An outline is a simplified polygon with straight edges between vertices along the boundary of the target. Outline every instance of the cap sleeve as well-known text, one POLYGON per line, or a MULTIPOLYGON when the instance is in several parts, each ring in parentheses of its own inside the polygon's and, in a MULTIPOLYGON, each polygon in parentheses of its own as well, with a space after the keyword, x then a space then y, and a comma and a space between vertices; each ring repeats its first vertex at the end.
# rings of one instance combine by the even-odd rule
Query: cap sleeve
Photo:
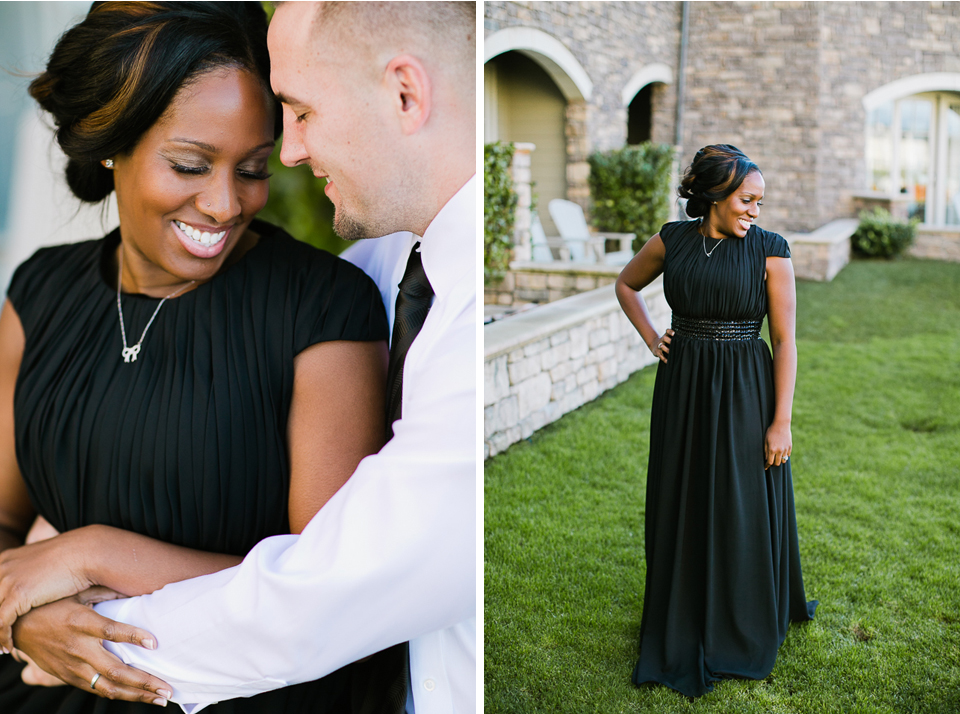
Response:
POLYGON ((7 297, 15 309, 26 332, 36 317, 34 313, 44 304, 55 303, 62 299, 63 286, 75 278, 71 273, 65 281, 63 275, 57 273, 57 269, 64 273, 64 266, 71 266, 75 261, 57 260, 57 256, 64 251, 64 247, 50 248, 40 248, 28 259, 18 266, 13 275, 7 290, 7 297))
POLYGON ((683 230, 690 221, 676 221, 664 224, 659 231, 659 235, 665 246, 668 246, 675 236, 683 230))
POLYGON ((386 340, 388 336, 388 324, 380 293, 375 283, 357 267, 340 258, 321 251, 311 250, 304 270, 299 271, 299 297, 294 328, 295 338, 295 349, 297 353, 316 343, 339 340, 354 341, 373 341, 386 340))
POLYGON ((788 243, 781 235, 763 230, 762 235, 765 257, 770 257, 791 258, 791 252, 788 243))

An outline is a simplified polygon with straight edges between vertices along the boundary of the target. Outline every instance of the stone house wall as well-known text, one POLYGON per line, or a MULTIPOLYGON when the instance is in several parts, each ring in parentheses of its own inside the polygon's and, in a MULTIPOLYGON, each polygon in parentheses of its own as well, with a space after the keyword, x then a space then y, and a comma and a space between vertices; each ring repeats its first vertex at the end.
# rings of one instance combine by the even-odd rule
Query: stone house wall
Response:
POLYGON ((923 73, 960 71, 960 3, 924 2, 778 2, 753 3, 691 2, 687 100, 685 106, 682 162, 689 162, 697 147, 722 141, 736 144, 761 166, 768 184, 762 222, 766 228, 780 232, 812 230, 836 218, 856 216, 852 194, 865 189, 865 113, 862 102, 864 95, 897 79, 923 73))
MULTIPOLYGON (((587 159, 591 152, 623 147, 627 134, 627 110, 622 105, 621 92, 633 75, 647 65, 660 62, 670 67, 676 78, 680 29, 680 2, 520 2, 486 1, 484 5, 485 36, 509 27, 530 27, 538 29, 560 40, 586 71, 593 84, 593 92, 588 102, 569 102, 566 110, 568 198, 589 209, 588 168, 587 159)), ((675 136, 676 84, 655 85, 652 100, 652 137, 655 142, 673 143, 675 136)))
MULTIPOLYGON (((768 184, 761 224, 779 233, 810 232, 835 219, 857 217, 855 194, 866 190, 864 95, 889 83, 915 75, 940 72, 960 73, 960 2, 806 2, 690 2, 689 7, 689 38, 680 168, 686 167, 699 147, 716 142, 735 143, 761 166, 768 184)), ((595 84, 590 103, 568 106, 568 176, 570 198, 588 204, 586 156, 593 151, 623 146, 626 134, 626 112, 619 97, 621 89, 634 72, 653 61, 671 66, 676 79, 671 85, 657 85, 653 96, 654 140, 674 144, 681 10, 680 2, 497 2, 485 2, 485 26, 487 35, 510 25, 535 27, 560 40, 574 54, 595 84)))

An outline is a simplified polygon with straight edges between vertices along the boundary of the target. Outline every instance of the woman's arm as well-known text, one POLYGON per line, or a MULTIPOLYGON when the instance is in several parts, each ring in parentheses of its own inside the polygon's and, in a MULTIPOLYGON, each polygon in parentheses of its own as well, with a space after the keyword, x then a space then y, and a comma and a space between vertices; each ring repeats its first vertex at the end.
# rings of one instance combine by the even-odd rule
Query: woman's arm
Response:
POLYGON ((19 317, 8 299, 0 312, 0 551, 21 545, 35 514, 27 493, 16 458, 15 449, 14 414, 14 390, 25 346, 25 336, 19 317))
POLYGON ((769 327, 773 356, 775 403, 774 419, 765 436, 765 463, 767 468, 773 465, 780 465, 792 451, 791 419, 797 369, 797 355, 795 335, 796 315, 796 295, 794 273, 791 260, 783 258, 769 256, 766 260, 766 279, 769 309, 769 327))
MULTIPOLYGON (((384 408, 387 354, 385 342, 336 342, 318 343, 299 354, 295 363, 294 392, 288 424, 291 475, 289 505, 291 531, 298 533, 329 498, 344 484, 363 457, 379 450, 384 440, 384 408)), ((100 585, 130 596, 153 592, 167 584, 222 570, 240 563, 241 557, 200 551, 169 544, 142 535, 100 524, 76 529, 47 540, 0 553, 0 644, 12 649, 10 629, 15 619, 34 608, 100 585)))
POLYGON ((617 279, 615 290, 622 309, 636 329, 652 353, 665 363, 673 331, 668 329, 661 337, 654 326, 640 291, 662 273, 665 255, 665 247, 658 233, 651 238, 625 267, 617 279))
MULTIPOLYGON (((25 334, 19 317, 9 301, 5 301, 0 316, 0 552, 13 552, 21 545, 35 514, 16 460, 13 403, 14 391, 25 346, 25 334)), ((155 703, 168 697, 169 685, 156 678, 129 667, 104 649, 98 640, 105 639, 142 645, 151 641, 149 633, 128 625, 113 623, 94 612, 87 603, 109 597, 102 593, 87 593, 86 601, 64 602, 60 608, 74 608, 68 621, 58 620, 53 628, 64 638, 73 626, 82 626, 94 635, 86 643, 85 658, 112 673, 109 685, 111 698, 155 703)), ((80 668, 81 676, 63 669, 60 678, 74 683, 81 682, 86 670, 80 668)), ((8 637, 5 649, 12 649, 12 640, 8 637)), ((44 616, 55 613, 40 613, 35 624, 44 616)), ((107 689, 98 689, 97 694, 106 695, 107 689)), ((30 649, 42 656, 42 651, 30 649)))
POLYGON ((294 391, 288 422, 288 440, 291 468, 289 503, 289 519, 291 533, 300 533, 309 521, 349 478, 363 458, 380 450, 385 440, 385 403, 387 364, 389 356, 385 342, 334 341, 315 344, 302 352, 296 357, 294 391))

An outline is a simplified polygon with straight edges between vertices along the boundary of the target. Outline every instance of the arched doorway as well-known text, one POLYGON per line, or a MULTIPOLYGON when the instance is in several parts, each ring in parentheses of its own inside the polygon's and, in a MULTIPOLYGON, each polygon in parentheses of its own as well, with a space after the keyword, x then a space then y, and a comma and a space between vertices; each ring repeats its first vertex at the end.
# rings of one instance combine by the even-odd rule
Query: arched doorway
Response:
MULTIPOLYGON (((513 50, 491 59, 485 66, 485 83, 491 75, 496 86, 495 118, 496 140, 511 142, 531 142, 537 147, 531 157, 531 170, 534 192, 537 198, 538 212, 548 234, 557 234, 546 207, 551 199, 567 197, 565 120, 566 100, 562 93, 546 72, 533 60, 513 50)), ((490 130, 485 128, 485 140, 491 140, 490 130)))
MULTIPOLYGON (((485 39, 484 96, 484 141, 530 142, 537 146, 531 157, 531 174, 540 218, 548 235, 558 235, 546 208, 551 199, 571 197, 571 185, 568 181, 569 165, 586 159, 572 153, 570 140, 570 107, 582 107, 592 91, 592 84, 581 66, 561 42, 540 30, 517 27, 504 29, 485 39)), ((585 127, 572 127, 574 134, 585 127)))

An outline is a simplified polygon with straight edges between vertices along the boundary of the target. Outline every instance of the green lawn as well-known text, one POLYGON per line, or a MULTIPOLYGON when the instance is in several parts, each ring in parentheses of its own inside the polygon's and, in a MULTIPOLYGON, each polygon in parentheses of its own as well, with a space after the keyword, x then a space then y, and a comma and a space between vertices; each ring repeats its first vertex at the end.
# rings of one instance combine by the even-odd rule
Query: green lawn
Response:
POLYGON ((487 462, 485 469, 485 585, 484 660, 485 714, 513 712, 865 712, 960 712, 960 265, 917 260, 855 261, 830 284, 798 284, 799 373, 793 425, 793 468, 801 552, 808 598, 821 601, 815 622, 791 628, 772 675, 763 681, 726 681, 695 701, 662 687, 635 688, 630 680, 636 654, 644 587, 643 526, 650 409, 655 368, 647 368, 622 385, 487 462))

